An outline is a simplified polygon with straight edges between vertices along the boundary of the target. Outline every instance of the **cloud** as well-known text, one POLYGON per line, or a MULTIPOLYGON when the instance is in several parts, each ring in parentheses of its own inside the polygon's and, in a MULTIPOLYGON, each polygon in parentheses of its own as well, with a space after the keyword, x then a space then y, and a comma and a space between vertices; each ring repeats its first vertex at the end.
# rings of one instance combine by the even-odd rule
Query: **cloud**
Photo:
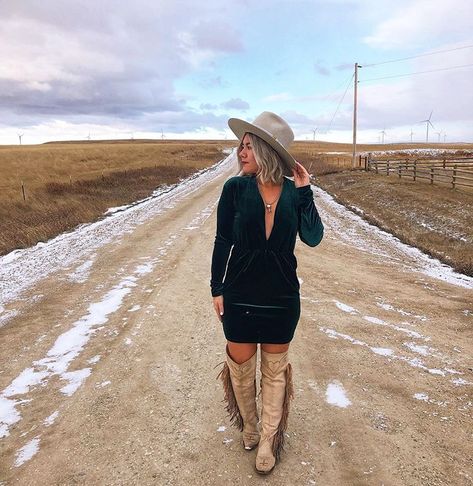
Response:
MULTIPOLYGON (((129 4, 106 0, 93 4, 87 0, 78 0, 67 4, 60 0, 45 0, 38 2, 31 0, 5 0, 0 5, 0 56, 3 60, 0 66, 0 118, 4 124, 21 122, 22 126, 38 123, 49 117, 66 119, 72 122, 96 117, 103 118, 103 122, 119 119, 137 121, 150 113, 181 113, 187 111, 186 99, 175 92, 174 83, 177 79, 212 62, 221 55, 237 52, 243 49, 238 33, 225 17, 223 8, 210 4, 197 4, 190 0, 175 2, 150 2, 139 0, 129 4)), ((221 83, 218 75, 208 82, 221 83)))
POLYGON ((228 86, 228 83, 222 79, 222 76, 214 76, 216 77, 207 78, 200 80, 199 83, 202 87, 207 88, 219 88, 228 86))
POLYGON ((225 102, 221 103, 221 107, 225 108, 226 109, 234 109, 244 111, 249 110, 250 106, 247 102, 239 98, 233 98, 225 102))
POLYGON ((203 103, 200 105, 200 109, 203 110, 214 110, 218 109, 218 105, 207 103, 203 103))
POLYGON ((413 48, 442 42, 445 36, 459 40, 466 38, 470 38, 473 27, 473 2, 469 0, 451 0, 447 2, 437 2, 430 0, 413 0, 406 4, 401 3, 386 19, 381 21, 375 28, 372 34, 364 38, 364 42, 373 47, 388 49, 408 47, 413 48))
POLYGON ((321 64, 322 61, 318 60, 314 63, 314 68, 317 74, 319 74, 323 76, 329 76, 330 74, 330 70, 326 67, 321 64))

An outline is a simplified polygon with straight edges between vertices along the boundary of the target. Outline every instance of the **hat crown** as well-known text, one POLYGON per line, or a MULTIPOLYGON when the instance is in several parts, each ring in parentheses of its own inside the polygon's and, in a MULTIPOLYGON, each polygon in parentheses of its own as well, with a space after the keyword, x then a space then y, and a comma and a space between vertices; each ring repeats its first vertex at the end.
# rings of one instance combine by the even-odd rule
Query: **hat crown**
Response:
POLYGON ((264 111, 253 121, 253 125, 264 130, 273 138, 287 149, 290 146, 294 139, 294 133, 286 121, 274 113, 266 111, 264 111))

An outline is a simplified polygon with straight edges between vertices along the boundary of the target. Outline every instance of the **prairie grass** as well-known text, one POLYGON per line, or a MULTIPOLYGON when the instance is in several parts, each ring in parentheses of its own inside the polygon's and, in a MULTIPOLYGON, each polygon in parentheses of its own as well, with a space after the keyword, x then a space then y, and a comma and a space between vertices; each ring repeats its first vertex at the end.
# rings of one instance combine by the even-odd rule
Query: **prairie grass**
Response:
POLYGON ((80 224, 96 220, 110 207, 123 205, 148 196, 162 184, 173 184, 199 170, 212 165, 225 156, 221 150, 237 145, 233 142, 217 141, 174 141, 128 142, 121 143, 99 142, 69 143, 52 143, 34 146, 0 146, 0 254, 5 254, 14 249, 27 247, 49 239, 80 224), (23 200, 21 185, 23 181, 27 200, 23 200))
POLYGON ((317 184, 332 195, 337 201, 356 212, 367 221, 397 236, 401 241, 418 248, 452 267, 459 272, 473 276, 473 228, 471 224, 471 216, 473 212, 473 194, 444 187, 411 181, 358 170, 354 170, 318 176, 317 184))

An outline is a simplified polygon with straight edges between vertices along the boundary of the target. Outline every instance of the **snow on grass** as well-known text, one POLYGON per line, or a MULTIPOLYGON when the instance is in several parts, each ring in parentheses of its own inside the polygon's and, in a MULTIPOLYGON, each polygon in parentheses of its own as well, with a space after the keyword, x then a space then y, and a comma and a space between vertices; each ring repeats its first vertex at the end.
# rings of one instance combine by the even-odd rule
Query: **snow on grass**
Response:
POLYGON ((16 456, 14 466, 17 467, 21 466, 24 463, 32 458, 39 450, 39 446, 40 440, 39 435, 31 440, 16 452, 16 456))
POLYGON ((452 267, 446 265, 424 253, 418 249, 401 242, 397 237, 365 221, 361 217, 335 201, 331 195, 318 187, 312 186, 316 202, 326 229, 326 235, 339 243, 354 247, 361 251, 377 256, 385 263, 390 263, 398 266, 405 271, 421 273, 450 284, 466 288, 473 289, 473 278, 454 271, 452 267))
POLYGON ((338 381, 333 381, 328 384, 326 392, 326 399, 327 403, 343 408, 345 408, 351 404, 351 402, 348 398, 342 384, 338 381))

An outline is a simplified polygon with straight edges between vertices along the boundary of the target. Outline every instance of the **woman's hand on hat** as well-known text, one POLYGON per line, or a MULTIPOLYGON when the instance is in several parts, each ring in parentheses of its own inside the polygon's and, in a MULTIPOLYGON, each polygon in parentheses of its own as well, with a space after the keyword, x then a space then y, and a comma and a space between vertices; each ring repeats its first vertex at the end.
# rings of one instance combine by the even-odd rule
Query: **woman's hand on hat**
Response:
POLYGON ((310 185, 310 178, 309 174, 303 165, 296 161, 296 166, 293 170, 294 181, 295 183, 295 187, 302 187, 308 185, 310 185))
POLYGON ((213 297, 213 302, 214 308, 220 321, 222 322, 223 320, 222 315, 223 317, 224 312, 224 308, 223 295, 218 295, 220 296, 213 297))

